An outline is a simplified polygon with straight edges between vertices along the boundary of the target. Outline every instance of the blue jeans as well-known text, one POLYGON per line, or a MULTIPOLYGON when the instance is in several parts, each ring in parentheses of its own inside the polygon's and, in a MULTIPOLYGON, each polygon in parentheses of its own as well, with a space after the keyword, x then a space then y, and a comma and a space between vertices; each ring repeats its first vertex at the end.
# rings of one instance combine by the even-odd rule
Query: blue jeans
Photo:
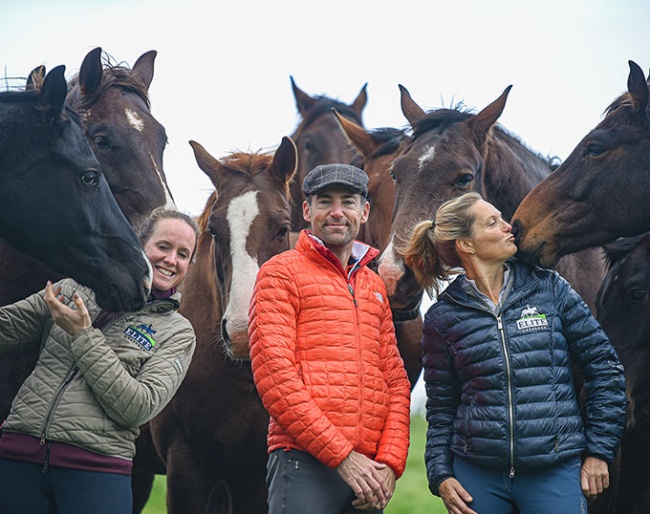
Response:
POLYGON ((513 506, 517 506, 521 514, 587 514, 587 501, 581 489, 580 482, 581 462, 579 458, 572 459, 559 465, 539 472, 528 474, 519 473, 510 479, 508 471, 496 471, 474 465, 466 459, 455 456, 453 466, 455 477, 474 499, 468 506, 480 514, 511 514, 513 506))
POLYGON ((43 473, 43 465, 8 459, 0 458, 0 514, 132 514, 131 476, 108 473, 93 472, 50 466, 43 473))
MULTIPOLYGON (((328 467, 307 453, 295 450, 275 450, 270 454, 267 466, 267 478, 269 514, 339 514, 358 513, 363 512, 353 508, 352 503, 356 497, 350 486, 344 481, 336 470, 328 467)), ((365 511, 381 514, 383 510, 365 511)))

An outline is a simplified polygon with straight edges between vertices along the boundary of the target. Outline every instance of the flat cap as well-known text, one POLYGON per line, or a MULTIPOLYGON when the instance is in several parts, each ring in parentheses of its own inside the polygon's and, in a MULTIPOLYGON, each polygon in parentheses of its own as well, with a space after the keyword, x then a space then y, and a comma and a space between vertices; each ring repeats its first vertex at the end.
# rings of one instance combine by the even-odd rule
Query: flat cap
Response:
POLYGON ((365 197, 368 195, 368 177, 366 173, 353 165, 336 163, 338 164, 328 164, 316 166, 308 173, 303 181, 302 190, 306 197, 313 195, 333 186, 338 186, 346 188, 365 197))

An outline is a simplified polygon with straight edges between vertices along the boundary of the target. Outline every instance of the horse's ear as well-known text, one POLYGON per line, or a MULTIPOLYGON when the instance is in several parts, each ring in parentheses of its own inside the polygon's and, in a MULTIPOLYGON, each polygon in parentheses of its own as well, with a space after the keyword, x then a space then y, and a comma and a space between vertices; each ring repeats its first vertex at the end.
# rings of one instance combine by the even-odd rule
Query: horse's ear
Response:
POLYGON ((40 99, 42 104, 50 107, 52 113, 60 113, 63 109, 67 93, 67 83, 65 77, 65 66, 61 65, 52 69, 45 78, 40 93, 40 99))
POLYGON ((356 114, 359 120, 363 119, 362 118, 362 113, 367 103, 367 82, 362 88, 353 103, 349 105, 350 109, 356 114))
POLYGON ((296 145, 290 137, 284 136, 279 146, 274 155, 270 170, 271 175, 282 188, 287 188, 297 169, 298 155, 296 145))
POLYGON ((40 65, 32 70, 29 75, 27 79, 25 89, 28 90, 39 89, 43 81, 46 74, 46 68, 44 65, 40 65))
POLYGON ((632 103, 634 113, 646 116, 646 111, 648 107, 648 84, 642 70, 635 62, 631 60, 628 62, 630 69, 627 86, 632 103))
POLYGON ((102 50, 100 46, 88 52, 83 61, 78 75, 79 85, 82 97, 88 97, 97 91, 103 80, 103 69, 101 61, 102 50))
POLYGON ((503 113, 508 95, 512 87, 510 84, 498 98, 482 110, 469 121, 477 146, 482 147, 492 126, 494 125, 501 115, 503 113))
POLYGON ((197 142, 190 140, 189 142, 194 152, 195 158, 201 170, 203 170, 211 180, 217 192, 222 188, 222 179, 224 175, 225 169, 218 159, 214 158, 204 147, 197 142))
POLYGON ((291 83, 294 96, 296 103, 297 108, 300 114, 303 115, 316 103, 316 100, 306 93, 299 88, 297 86, 292 76, 290 76, 291 83))
POLYGON ((412 98, 408 90, 400 84, 398 86, 400 90, 401 100, 401 106, 402 112, 412 127, 413 127, 415 123, 426 115, 426 113, 412 98))
POLYGON ((373 154, 381 145, 381 142, 375 141, 371 134, 362 127, 340 115, 336 109, 332 108, 332 110, 340 126, 350 143, 358 149, 361 154, 366 158, 373 154))
POLYGON ((144 83, 148 90, 153 79, 154 71, 154 62, 158 52, 154 50, 150 50, 139 57, 136 61, 132 68, 132 75, 134 76, 144 83))

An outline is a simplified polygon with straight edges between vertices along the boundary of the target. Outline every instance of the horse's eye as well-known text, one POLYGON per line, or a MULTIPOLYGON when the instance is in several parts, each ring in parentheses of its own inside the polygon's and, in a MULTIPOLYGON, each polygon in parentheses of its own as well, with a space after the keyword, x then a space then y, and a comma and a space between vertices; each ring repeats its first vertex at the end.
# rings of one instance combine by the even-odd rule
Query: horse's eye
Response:
POLYGON ((648 295, 648 291, 645 289, 639 288, 631 290, 628 294, 627 297, 629 303, 636 303, 644 301, 648 295))
POLYGON ((93 138, 93 141, 96 147, 103 150, 110 148, 110 142, 107 137, 101 135, 93 138))
POLYGON ((99 183, 99 179, 100 175, 97 171, 86 171, 81 175, 81 179, 82 183, 86 186, 95 186, 99 183))
POLYGON ((589 156, 596 157, 603 155, 607 151, 606 147, 600 144, 595 143, 591 143, 586 145, 585 151, 585 155, 589 156))
POLYGON ((467 173, 460 176, 455 179, 455 184, 456 186, 465 187, 469 185, 474 180, 474 176, 471 174, 467 173))
POLYGON ((280 240, 281 239, 285 238, 290 229, 290 226, 288 225, 283 225, 279 231, 278 230, 277 236, 280 240))
POLYGON ((392 180, 396 183, 397 181, 395 173, 391 170, 390 172, 390 176, 392 180))
POLYGON ((217 243, 218 243, 219 239, 218 235, 215 230, 211 227, 208 227, 208 229, 211 235, 214 242, 217 243))

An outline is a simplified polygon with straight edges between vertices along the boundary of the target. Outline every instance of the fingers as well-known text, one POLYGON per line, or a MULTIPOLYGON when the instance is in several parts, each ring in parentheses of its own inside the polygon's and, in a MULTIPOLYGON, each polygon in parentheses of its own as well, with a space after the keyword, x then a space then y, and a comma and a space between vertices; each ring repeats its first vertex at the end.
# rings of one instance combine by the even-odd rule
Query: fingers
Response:
POLYGON ((453 478, 448 478, 441 483, 439 487, 440 495, 447 509, 450 514, 478 514, 467 505, 473 501, 472 496, 463 487, 457 479, 453 478))
POLYGON ((609 472, 607 463, 594 457, 587 457, 584 462, 581 471, 581 488, 586 497, 592 497, 602 493, 606 489, 609 487, 609 472))

